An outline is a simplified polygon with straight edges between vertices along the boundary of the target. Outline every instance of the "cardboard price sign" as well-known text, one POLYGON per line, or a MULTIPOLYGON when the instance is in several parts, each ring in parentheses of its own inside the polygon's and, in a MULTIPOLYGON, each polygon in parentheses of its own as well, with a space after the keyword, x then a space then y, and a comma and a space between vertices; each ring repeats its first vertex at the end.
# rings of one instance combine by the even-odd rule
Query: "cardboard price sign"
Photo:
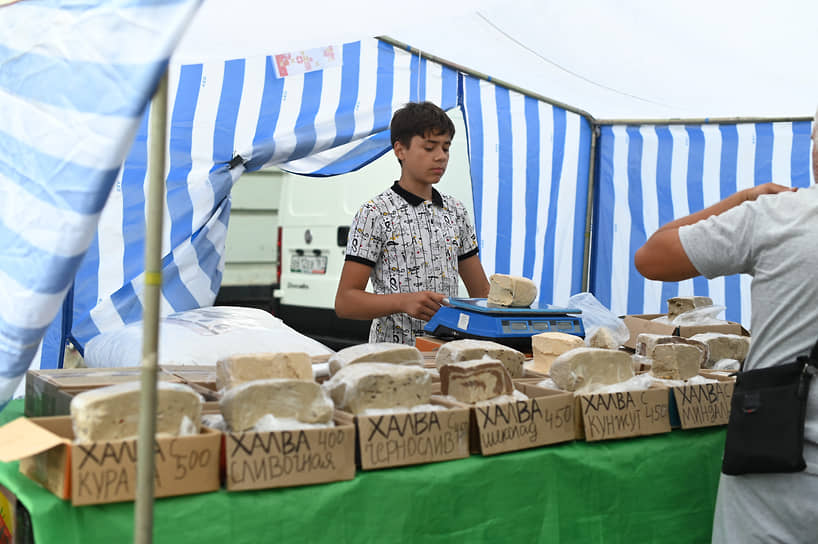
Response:
MULTIPOLYGON (((120 440, 109 442, 99 442, 75 445, 72 452, 72 501, 75 505, 104 503, 131 500, 135 497, 136 489, 137 440, 120 440)), ((194 436, 174 439, 165 439, 155 442, 155 496, 160 497, 179 494, 211 491, 218 482, 219 449, 213 447, 213 440, 194 436)))
POLYGON ((225 433, 227 489, 232 491, 292 486, 351 479, 355 476, 354 454, 355 450, 355 434, 353 425, 343 425, 328 428, 285 431, 235 433, 225 433))
POLYGON ((668 389, 664 388, 598 394, 579 394, 581 412, 586 440, 591 441, 612 439, 670 432, 668 389))
POLYGON ((732 397, 735 382, 731 380, 694 385, 689 385, 674 387, 673 392, 682 428, 696 428, 700 427, 724 425, 728 423, 732 397))
POLYGON ((359 448, 362 468, 367 469, 381 468, 463 458, 469 455, 468 431, 469 427, 469 409, 455 409, 406 412, 373 416, 357 416, 359 439, 359 448))
MULTIPOLYGON (((481 404, 473 407, 480 452, 487 455, 530 448, 575 439, 575 433, 573 396, 569 393, 561 393, 508 402, 481 404)), ((528 393, 532 395, 537 394, 538 388, 530 387, 528 393)), ((525 384, 518 384, 517 388, 525 388, 525 384)))
MULTIPOLYGON (((106 503, 133 500, 136 492, 137 439, 101 441, 79 444, 74 444, 71 418, 66 416, 37 418, 19 418, 0 428, 0 461, 20 460, 20 472, 38 482, 62 499, 71 499, 73 505, 106 503)), ((212 491, 218 489, 220 484, 219 475, 221 433, 203 428, 199 434, 179 437, 159 436, 154 443, 155 467, 155 496, 160 497, 212 491)))

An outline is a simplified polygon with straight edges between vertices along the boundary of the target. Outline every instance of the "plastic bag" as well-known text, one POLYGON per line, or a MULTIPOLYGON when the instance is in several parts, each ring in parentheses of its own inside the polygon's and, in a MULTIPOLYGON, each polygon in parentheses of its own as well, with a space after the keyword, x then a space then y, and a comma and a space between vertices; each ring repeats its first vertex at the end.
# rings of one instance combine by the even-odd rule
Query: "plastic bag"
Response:
POLYGON ((608 329, 616 342, 620 345, 624 344, 630 338, 630 333, 624 321, 601 303, 590 292, 582 292, 571 296, 566 303, 566 307, 580 309, 586 338, 592 337, 598 328, 603 327, 608 329))
POLYGON ((724 324, 728 322, 716 317, 727 309, 723 305, 713 305, 695 308, 694 309, 680 314, 673 319, 672 324, 679 326, 696 326, 724 324))
MULTIPOLYGON (((311 357, 333 354, 332 350, 320 343, 292 329, 279 319, 260 309, 241 307, 217 306, 196 309, 172 314, 160 319, 158 364, 195 365, 215 365, 219 359, 234 355, 264 352, 295 351, 308 353, 311 357)), ((88 367, 96 368, 140 366, 142 345, 142 321, 97 335, 87 343, 85 351, 85 362, 88 367)))

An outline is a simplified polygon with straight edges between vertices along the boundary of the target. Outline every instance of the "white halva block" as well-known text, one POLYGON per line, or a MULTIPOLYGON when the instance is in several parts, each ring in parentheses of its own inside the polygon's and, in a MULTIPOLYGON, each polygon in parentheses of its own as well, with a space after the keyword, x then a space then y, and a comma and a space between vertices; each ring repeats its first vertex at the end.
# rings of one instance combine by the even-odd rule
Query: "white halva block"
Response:
POLYGON ((717 362, 722 359, 734 359, 740 362, 744 361, 749 351, 751 341, 750 337, 732 334, 727 334, 711 332, 712 333, 699 333, 690 338, 699 341, 707 345, 709 349, 709 357, 705 367, 710 368, 717 362))
POLYGON ((538 290, 536 284, 528 278, 503 274, 492 274, 489 279, 490 285, 490 290, 487 297, 487 303, 503 306, 527 307, 536 299, 538 290))
POLYGON ((635 348, 635 354, 641 356, 652 358, 654 349, 659 345, 664 344, 685 344, 693 346, 703 351, 705 362, 709 356, 709 349, 706 344, 695 339, 676 336, 646 333, 642 333, 637 336, 635 348))
POLYGON ((340 350, 331 356, 329 360, 329 371, 331 376, 347 365, 369 362, 375 362, 408 365, 422 365, 423 357, 421 353, 416 347, 402 344, 385 342, 354 345, 340 350))
POLYGON ((216 385, 219 390, 228 389, 247 382, 256 380, 281 378, 307 380, 313 380, 312 359, 306 352, 280 352, 278 353, 261 353, 234 355, 218 361, 216 367, 216 385))
POLYGON ((713 302, 710 297, 702 296, 687 296, 685 297, 672 297, 667 300, 668 308, 668 319, 672 321, 676 317, 681 314, 699 307, 712 306, 713 302))
POLYGON ((268 414, 278 418, 292 418, 305 423, 326 423, 332 419, 334 408, 333 403, 321 386, 314 381, 290 379, 267 379, 247 382, 226 391, 219 403, 221 412, 227 425, 232 431, 240 432, 252 429, 259 419, 268 414))
POLYGON ((560 355, 573 349, 585 347, 583 339, 577 336, 565 333, 557 332, 545 332, 531 336, 532 343, 533 361, 530 368, 535 371, 547 374, 549 371, 554 360, 560 355))
POLYGON ((587 343, 588 347, 593 347, 607 349, 618 349, 620 344, 615 340, 612 331, 606 327, 598 327, 587 339, 587 343))
POLYGON ((666 343, 655 346, 652 352, 653 361, 650 372, 654 376, 661 379, 682 380, 687 380, 697 375, 706 359, 703 350, 693 345, 678 343, 666 343))
POLYGON ((407 408, 429 403, 432 391, 431 377, 422 367, 413 365, 401 365, 374 362, 353 364, 342 368, 323 384, 323 388, 330 394, 337 408, 357 414, 369 409, 407 408))
MULTIPOLYGON (((138 428, 141 381, 134 381, 85 391, 78 394, 71 400, 70 411, 76 442, 106 441, 134 438, 138 435, 138 428)), ((181 384, 159 382, 157 386, 156 433, 176 436, 198 433, 201 421, 202 399, 191 387, 181 384)))
POLYGON ((471 339, 462 339, 445 343, 437 351, 435 363, 438 368, 449 363, 468 360, 479 360, 485 356, 498 360, 506 367, 513 378, 520 378, 523 374, 523 362, 525 358, 524 354, 510 347, 492 341, 471 339))
POLYGON ((566 352, 555 359, 550 370, 550 377, 557 384, 559 388, 568 391, 591 391, 600 386, 622 382, 634 376, 633 365, 631 357, 627 352, 598 348, 582 347, 566 352))

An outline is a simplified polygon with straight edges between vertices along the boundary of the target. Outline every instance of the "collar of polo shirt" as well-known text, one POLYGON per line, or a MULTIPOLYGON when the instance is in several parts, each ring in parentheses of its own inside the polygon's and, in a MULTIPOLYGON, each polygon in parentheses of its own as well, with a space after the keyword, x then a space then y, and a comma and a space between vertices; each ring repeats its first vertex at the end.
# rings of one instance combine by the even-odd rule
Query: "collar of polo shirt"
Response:
MULTIPOLYGON (((400 186, 398 181, 395 181, 391 189, 398 194, 412 206, 415 207, 423 203, 424 199, 406 190, 400 186)), ((443 208, 443 200, 441 195, 436 189, 432 188, 432 203, 437 206, 443 208)))

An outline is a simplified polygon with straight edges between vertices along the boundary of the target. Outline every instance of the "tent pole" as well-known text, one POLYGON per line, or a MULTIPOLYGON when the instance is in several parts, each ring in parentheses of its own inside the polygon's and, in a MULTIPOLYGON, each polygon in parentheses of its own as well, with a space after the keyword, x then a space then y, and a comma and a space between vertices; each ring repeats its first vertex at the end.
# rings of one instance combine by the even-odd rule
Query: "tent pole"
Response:
POLYGON ((598 126, 605 125, 630 125, 634 126, 645 125, 685 125, 730 124, 758 123, 793 122, 802 121, 812 121, 813 117, 725 117, 723 118, 695 118, 683 119, 679 118, 667 119, 596 119, 595 121, 598 126))
POLYGON ((437 63, 455 70, 492 83, 549 104, 585 117, 590 122, 594 122, 594 117, 586 111, 579 109, 575 107, 530 91, 504 81, 462 66, 437 56, 428 53, 387 36, 377 36, 377 39, 398 48, 423 57, 437 63))
POLYGON ((590 261, 590 252, 592 237, 594 186, 595 162, 596 147, 598 138, 598 126, 593 122, 591 122, 591 143, 589 161, 588 188, 587 193, 586 217, 584 241, 583 265, 582 276, 582 292, 590 292, 590 281, 589 277, 590 261))
POLYGON ((166 132, 168 78, 166 70, 161 79, 151 102, 149 126, 148 188, 145 261, 145 286, 143 320, 142 364, 137 463, 137 485, 135 505, 134 540, 135 544, 151 544, 153 533, 154 473, 154 440, 156 425, 158 328, 158 319, 161 284, 161 241, 165 187, 164 182, 165 168, 166 132))

